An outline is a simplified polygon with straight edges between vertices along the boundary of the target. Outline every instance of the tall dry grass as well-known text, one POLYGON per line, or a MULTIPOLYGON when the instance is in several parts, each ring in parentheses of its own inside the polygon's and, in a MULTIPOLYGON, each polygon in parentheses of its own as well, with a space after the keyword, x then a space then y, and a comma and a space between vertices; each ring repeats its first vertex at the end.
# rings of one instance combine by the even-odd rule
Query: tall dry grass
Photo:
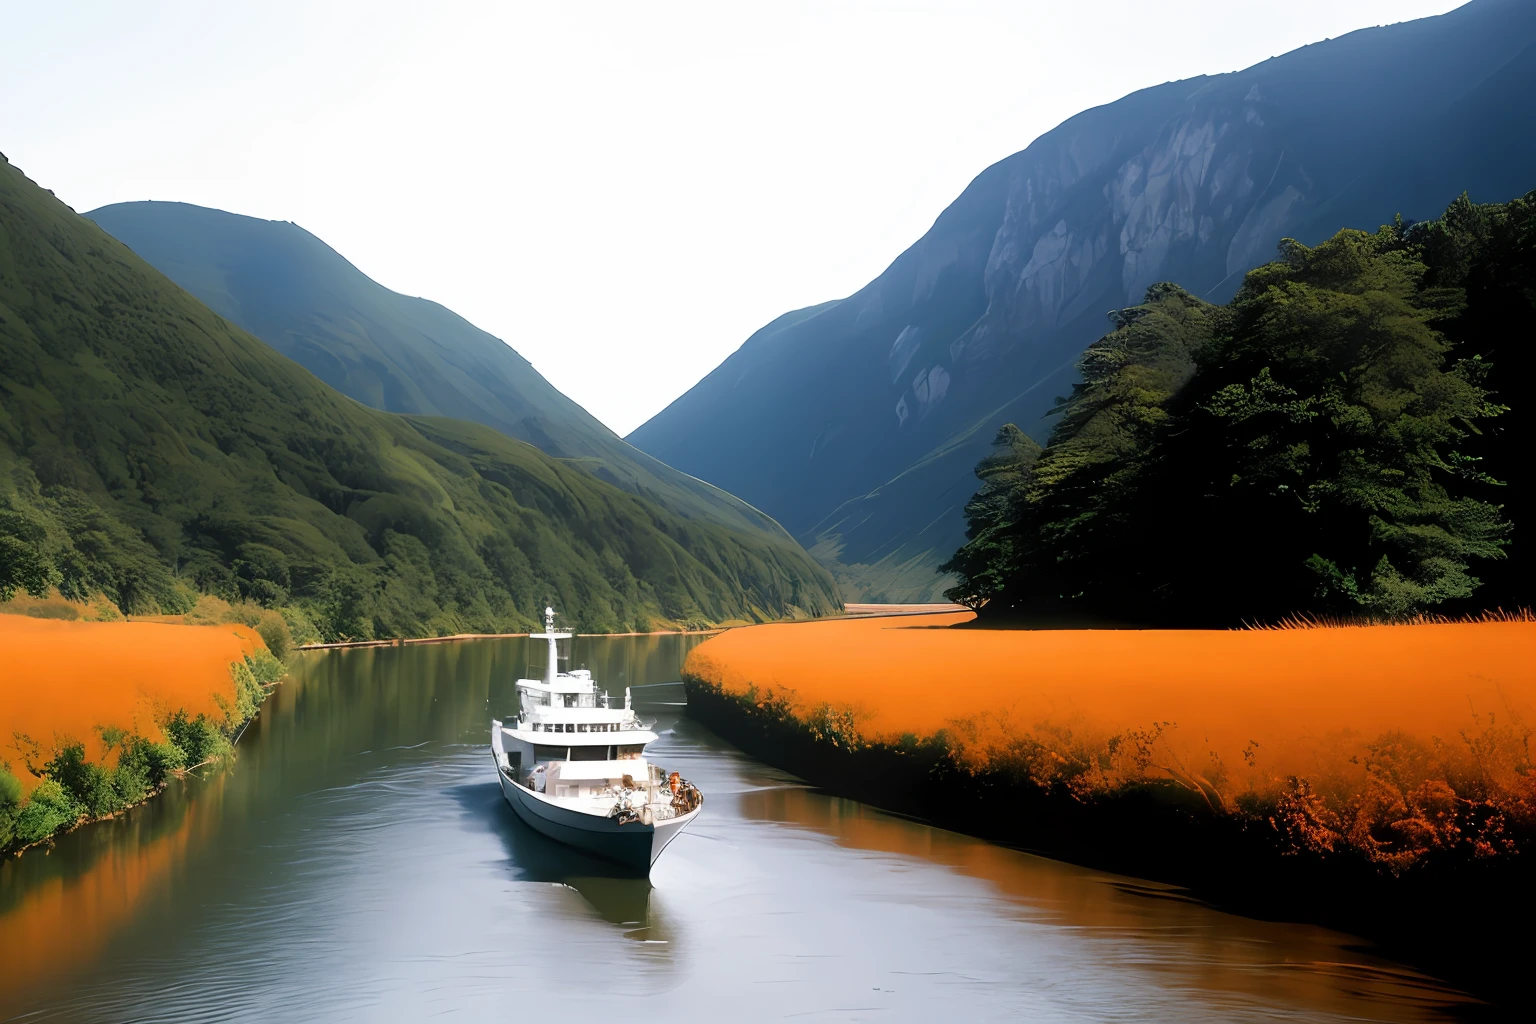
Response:
POLYGON ((1400 872, 1436 853, 1475 858, 1507 856, 1531 845, 1536 833, 1536 772, 1530 743, 1536 719, 1536 624, 1527 612, 1470 622, 1338 626, 1300 619, 1277 628, 1242 631, 1003 631, 941 628, 967 620, 968 614, 753 627, 729 632, 694 649, 685 670, 703 682, 799 721, 823 742, 842 747, 936 741, 972 771, 999 771, 1084 803, 1141 787, 1180 787, 1211 810, 1269 829, 1285 848, 1324 855, 1349 851, 1388 871, 1400 872))
POLYGON ((101 730, 113 728, 157 740, 162 738, 160 722, 174 709, 221 718, 240 698, 231 668, 264 646, 255 629, 244 625, 193 626, 146 622, 94 622, 0 614, 0 651, 4 651, 4 670, 0 672, 0 758, 29 790, 39 781, 28 772, 16 744, 18 734, 51 748, 69 740, 83 742, 88 759, 99 762, 110 753, 101 730))

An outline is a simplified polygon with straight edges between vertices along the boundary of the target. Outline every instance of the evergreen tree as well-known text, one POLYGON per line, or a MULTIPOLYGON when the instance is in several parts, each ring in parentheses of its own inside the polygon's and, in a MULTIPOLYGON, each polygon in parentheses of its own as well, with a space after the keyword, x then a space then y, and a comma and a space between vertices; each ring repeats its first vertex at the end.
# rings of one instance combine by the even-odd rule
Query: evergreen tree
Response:
POLYGON ((948 599, 974 609, 984 606, 1000 592, 1004 580, 1014 568, 1011 546, 1018 534, 1015 518, 1022 508, 1024 492, 1041 452, 1040 446, 1012 422, 1002 425, 992 444, 994 451, 976 467, 975 473, 983 485, 966 506, 967 542, 939 571, 956 574, 960 583, 945 592, 948 599))
POLYGON ((1529 606, 1536 600, 1530 549, 1533 545, 1532 504, 1529 475, 1520 469, 1532 450, 1535 419, 1523 398, 1536 378, 1536 345, 1531 336, 1536 320, 1536 192, 1504 205, 1474 205, 1464 194, 1441 219, 1403 229, 1404 243, 1420 252, 1427 266, 1426 289, 1447 290, 1463 299, 1434 324, 1452 344, 1454 357, 1479 359, 1491 364, 1486 381, 1493 398, 1509 409, 1464 443, 1463 451, 1481 466, 1496 467, 1497 482, 1475 481, 1471 492, 1503 507, 1504 515, 1514 526, 1507 559, 1482 564, 1479 573, 1484 581, 1472 600, 1457 603, 1462 611, 1499 606, 1506 608, 1529 606))
POLYGON ((988 481, 972 503, 970 541, 948 566, 963 582, 953 593, 996 618, 1066 613, 1078 619, 1213 625, 1306 612, 1401 617, 1429 608, 1465 606, 1480 583, 1472 567, 1503 559, 1511 529, 1498 500, 1510 490, 1491 474, 1506 470, 1525 431, 1481 433, 1505 409, 1490 395, 1490 382, 1515 382, 1492 359, 1513 347, 1528 361, 1523 335, 1533 303, 1533 203, 1528 199, 1503 207, 1476 207, 1463 199, 1434 225, 1392 226, 1373 234, 1347 230, 1313 249, 1286 239, 1277 261, 1250 273, 1238 295, 1225 307, 1210 306, 1171 284, 1153 287, 1142 306, 1110 315, 1117 328, 1088 349, 1080 365, 1082 381, 1059 407, 1060 422, 1027 477, 1002 492, 988 481))

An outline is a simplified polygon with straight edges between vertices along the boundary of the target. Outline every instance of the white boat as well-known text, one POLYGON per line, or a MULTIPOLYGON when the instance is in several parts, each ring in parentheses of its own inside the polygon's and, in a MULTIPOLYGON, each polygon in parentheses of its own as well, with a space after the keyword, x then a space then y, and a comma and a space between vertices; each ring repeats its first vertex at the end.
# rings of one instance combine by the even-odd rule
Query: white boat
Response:
POLYGON ((666 847, 702 809, 702 794, 676 772, 668 774, 645 758, 645 747, 658 737, 633 711, 627 687, 622 708, 614 707, 586 670, 559 671, 558 642, 573 635, 555 630, 553 609, 545 608, 546 631, 529 637, 548 641, 548 662, 544 680, 519 679, 516 684, 521 708, 516 722, 492 721, 491 747, 502 792, 514 811, 527 825, 551 838, 627 866, 648 871, 666 847))

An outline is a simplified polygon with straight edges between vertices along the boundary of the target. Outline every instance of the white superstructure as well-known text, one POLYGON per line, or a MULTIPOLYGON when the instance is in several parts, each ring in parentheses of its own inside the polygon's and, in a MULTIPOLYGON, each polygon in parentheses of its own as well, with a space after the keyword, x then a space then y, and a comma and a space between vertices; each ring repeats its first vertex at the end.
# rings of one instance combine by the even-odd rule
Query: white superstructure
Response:
POLYGON ((545 632, 529 635, 548 642, 548 662, 543 680, 518 679, 520 711, 515 723, 492 722, 492 749, 503 794, 521 819, 548 836, 632 866, 649 868, 667 844, 701 808, 702 796, 676 773, 667 774, 645 758, 645 747, 658 737, 633 711, 627 688, 622 707, 615 707, 586 670, 559 671, 558 642, 572 637, 572 633, 555 631, 553 608, 545 608, 545 632))

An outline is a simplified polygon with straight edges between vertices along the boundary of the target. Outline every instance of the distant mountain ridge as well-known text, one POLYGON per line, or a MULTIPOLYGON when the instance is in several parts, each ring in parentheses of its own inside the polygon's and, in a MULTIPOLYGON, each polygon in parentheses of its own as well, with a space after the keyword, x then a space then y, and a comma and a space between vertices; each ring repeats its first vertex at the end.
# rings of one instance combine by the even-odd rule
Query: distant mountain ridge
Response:
POLYGON ((1526 98, 1536 81, 1536 5, 1516 0, 1478 0, 1443 16, 1363 31, 1296 50, 1240 72, 1159 85, 1078 115, 980 174, 917 242, 856 295, 786 315, 760 330, 699 384, 629 436, 632 443, 684 471, 720 485, 777 518, 839 576, 845 598, 930 599, 949 583, 934 571, 963 542, 963 506, 976 487, 971 471, 1004 421, 1015 421, 1043 443, 1055 398, 1071 389, 1077 356, 1109 329, 1106 311, 1140 304, 1148 286, 1167 279, 1210 301, 1225 301, 1286 235, 1314 244, 1345 226, 1373 229, 1400 213, 1415 220, 1435 217, 1464 189, 1477 201, 1504 201, 1536 187, 1536 119, 1526 98))
POLYGON ((20 587, 39 594, 54 586, 75 599, 102 592, 128 613, 181 613, 203 592, 257 603, 308 619, 327 640, 525 630, 548 602, 592 632, 622 631, 669 623, 767 619, 835 610, 832 580, 785 534, 684 517, 485 426, 457 420, 380 412, 344 397, 262 341, 207 308, 87 218, 79 216, 0 157, 0 598, 20 587))
POLYGON ((628 444, 546 380, 513 348, 434 301, 397 294, 372 280, 323 241, 294 223, 264 220, 183 203, 135 202, 105 206, 85 214, 224 318, 259 337, 340 392, 374 408, 392 412, 459 418, 481 423, 573 463, 612 484, 655 501, 674 513, 739 529, 784 535, 779 524, 717 487, 687 476, 628 444))

